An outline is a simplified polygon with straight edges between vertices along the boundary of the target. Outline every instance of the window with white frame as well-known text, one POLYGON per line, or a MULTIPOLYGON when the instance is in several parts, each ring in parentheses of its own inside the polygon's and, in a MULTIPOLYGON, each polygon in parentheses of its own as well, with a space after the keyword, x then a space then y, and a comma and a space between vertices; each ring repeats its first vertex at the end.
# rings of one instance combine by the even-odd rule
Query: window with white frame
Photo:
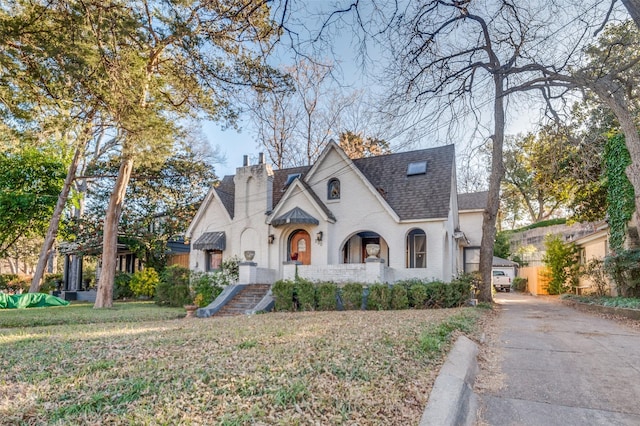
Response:
POLYGON ((407 257, 406 262, 406 268, 427 268, 427 263, 426 257, 427 251, 426 233, 420 229, 414 229, 407 235, 406 248, 407 257))

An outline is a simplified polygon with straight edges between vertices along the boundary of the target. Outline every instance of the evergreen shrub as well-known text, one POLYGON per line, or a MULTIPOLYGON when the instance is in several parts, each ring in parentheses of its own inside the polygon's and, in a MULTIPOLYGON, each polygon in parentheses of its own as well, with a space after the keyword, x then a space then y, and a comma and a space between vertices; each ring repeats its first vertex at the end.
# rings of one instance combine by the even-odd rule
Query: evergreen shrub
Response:
POLYGON ((360 283, 346 283, 340 290, 340 294, 342 305, 344 310, 358 310, 362 309, 363 297, 363 285, 360 283))
POLYGON ((336 284, 331 282, 324 282, 318 284, 316 288, 316 293, 317 309, 323 311, 332 311, 337 309, 337 296, 338 288, 336 284))
POLYGON ((275 311, 287 311, 291 312, 295 311, 294 292, 295 294, 295 282, 290 280, 277 280, 272 287, 272 294, 275 300, 275 311))
POLYGON ((134 294, 129 285, 131 280, 131 274, 123 272, 116 272, 114 280, 113 299, 120 299, 133 298, 134 294))
POLYGON ((315 310, 315 288, 314 283, 310 281, 302 278, 297 278, 295 281, 295 287, 294 298, 296 301, 296 309, 302 311, 311 311, 315 310))
POLYGON ((391 291, 388 285, 384 284, 375 284, 370 286, 369 287, 369 294, 367 300, 367 310, 388 310, 390 307, 391 295, 391 291))
POLYGON ((408 292, 405 286, 401 284, 397 283, 391 287, 391 309, 396 310, 400 310, 409 308, 409 303, 408 292))

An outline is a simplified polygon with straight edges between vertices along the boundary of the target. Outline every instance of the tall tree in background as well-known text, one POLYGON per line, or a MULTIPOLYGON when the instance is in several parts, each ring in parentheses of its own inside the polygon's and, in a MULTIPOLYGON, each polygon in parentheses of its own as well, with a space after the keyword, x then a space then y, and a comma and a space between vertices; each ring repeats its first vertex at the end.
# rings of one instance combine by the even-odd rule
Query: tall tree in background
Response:
POLYGON ((515 198, 520 202, 515 205, 521 206, 528 216, 528 223, 536 223, 554 217, 559 211, 563 213, 572 197, 574 188, 574 181, 571 177, 570 168, 570 162, 576 154, 576 150, 569 140, 569 132, 546 127, 535 134, 518 135, 507 139, 504 154, 505 176, 502 185, 502 198, 515 198))
POLYGON ((114 97, 110 106, 118 121, 118 130, 124 135, 118 173, 105 217, 102 262, 103 270, 94 307, 108 307, 112 305, 112 295, 115 270, 118 224, 127 188, 135 164, 152 152, 155 159, 176 130, 173 124, 180 116, 192 116, 200 111, 215 119, 234 119, 235 113, 224 94, 241 86, 271 86, 273 72, 264 63, 264 58, 250 50, 250 44, 269 43, 276 33, 271 23, 266 2, 242 1, 224 1, 213 3, 203 3, 192 1, 170 3, 159 9, 153 1, 128 2, 126 7, 105 10, 98 5, 88 13, 107 14, 108 18, 92 26, 93 34, 107 64, 106 70, 114 97))
POLYGON ((76 175, 76 171, 88 142, 92 139, 97 123, 102 121, 100 101, 88 87, 98 78, 96 73, 99 63, 96 46, 85 40, 87 29, 86 21, 70 2, 58 1, 43 2, 20 0, 10 0, 6 6, 0 9, 0 101, 0 112, 4 125, 17 134, 28 135, 33 144, 42 145, 55 140, 59 150, 71 158, 65 180, 54 207, 31 285, 30 291, 35 292, 39 290, 45 267, 50 257, 63 212, 76 175))
MULTIPOLYGON (((199 204, 216 180, 212 165, 201 153, 178 141, 174 154, 162 162, 145 167, 134 168, 126 196, 129 201, 123 208, 119 224, 119 236, 136 255, 148 266, 161 270, 166 264, 167 243, 183 235, 190 220, 198 209, 199 204)), ((90 191, 91 198, 84 219, 74 223, 75 240, 81 246, 88 246, 95 240, 95 236, 103 233, 102 220, 105 216, 107 203, 111 193, 113 184, 112 176, 116 174, 118 164, 113 162, 99 162, 90 171, 94 183, 90 191)))
POLYGON ((273 91, 258 90, 246 101, 261 147, 265 149, 272 164, 278 168, 308 165, 314 162, 331 138, 338 139, 338 133, 342 128, 342 116, 354 103, 359 94, 355 92, 344 94, 335 88, 335 81, 332 76, 333 65, 309 59, 301 59, 294 65, 281 68, 288 77, 289 90, 273 91))
MULTIPOLYGON (((15 117, 26 98, 41 109, 43 105, 74 105, 74 97, 80 97, 77 104, 93 106, 83 117, 84 130, 74 132, 84 142, 91 138, 94 118, 98 115, 107 119, 114 138, 121 143, 117 155, 119 169, 104 222, 103 269, 95 307, 111 307, 118 223, 128 182, 135 163, 142 166, 165 158, 178 127, 174 124, 184 117, 206 116, 212 119, 232 122, 238 114, 228 100, 237 89, 249 86, 273 87, 276 73, 266 65, 260 47, 277 36, 266 1, 171 2, 139 1, 105 4, 99 1, 65 1, 35 2, 16 0, 14 7, 2 8, 3 28, 9 30, 3 44, 9 47, 7 74, 14 79, 5 87, 15 117), (60 84, 61 89, 49 96, 48 86, 41 89, 37 84, 48 81, 48 73, 59 78, 51 80, 60 84), (17 83, 26 69, 30 71, 21 85, 17 83), (41 99, 49 99, 49 103, 38 103, 41 99)), ((65 188, 70 188, 76 170, 68 174, 65 188)), ((63 207, 69 192, 59 198, 63 207)))
POLYGON ((484 215, 480 256, 480 270, 484 281, 479 298, 484 301, 491 301, 491 272, 501 180, 504 174, 503 149, 505 134, 507 98, 521 93, 540 90, 535 86, 540 76, 539 68, 546 69, 546 63, 559 59, 548 54, 553 46, 548 33, 548 25, 544 17, 550 14, 540 6, 520 5, 509 1, 461 2, 446 3, 435 0, 410 6, 394 25, 390 43, 397 64, 387 74, 395 76, 395 85, 401 89, 394 100, 401 110, 408 101, 414 111, 421 106, 436 105, 434 120, 442 116, 442 110, 449 109, 454 120, 469 116, 478 117, 489 98, 492 105, 491 166, 488 201, 484 215))
POLYGON ((44 236, 46 230, 65 176, 65 164, 51 151, 42 151, 32 148, 27 148, 18 152, 0 151, 0 258, 7 257, 21 239, 26 239, 44 236))

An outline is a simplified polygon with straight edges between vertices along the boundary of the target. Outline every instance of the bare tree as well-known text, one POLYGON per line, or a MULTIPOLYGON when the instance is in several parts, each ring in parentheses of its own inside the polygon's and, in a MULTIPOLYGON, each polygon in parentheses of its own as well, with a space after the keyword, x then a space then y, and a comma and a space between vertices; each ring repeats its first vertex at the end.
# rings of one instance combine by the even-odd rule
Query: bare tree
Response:
MULTIPOLYGON (((482 124, 483 114, 490 109, 491 133, 488 138, 491 152, 491 173, 489 177, 489 194, 482 227, 483 235, 481 244, 480 265, 483 281, 480 300, 491 301, 491 277, 493 246, 496 233, 496 222, 500 199, 500 184, 504 174, 503 149, 505 134, 507 99, 514 97, 523 99, 522 95, 529 92, 541 93, 553 113, 552 101, 572 88, 563 83, 547 86, 542 91, 539 82, 552 80, 548 70, 561 74, 568 69, 569 62, 585 43, 590 29, 597 25, 597 20, 584 16, 586 22, 577 28, 581 29, 559 46, 556 40, 562 32, 562 23, 554 21, 554 10, 545 9, 546 5, 522 4, 507 0, 467 1, 445 2, 436 0, 410 5, 393 24, 389 39, 395 63, 387 74, 395 76, 394 83, 396 90, 392 100, 398 115, 425 120, 425 109, 432 111, 426 117, 436 124, 446 117, 453 123, 471 119, 482 124), (555 22, 555 28, 549 29, 550 22, 555 22)), ((449 137, 455 136, 456 129, 449 124, 448 129, 449 137)))

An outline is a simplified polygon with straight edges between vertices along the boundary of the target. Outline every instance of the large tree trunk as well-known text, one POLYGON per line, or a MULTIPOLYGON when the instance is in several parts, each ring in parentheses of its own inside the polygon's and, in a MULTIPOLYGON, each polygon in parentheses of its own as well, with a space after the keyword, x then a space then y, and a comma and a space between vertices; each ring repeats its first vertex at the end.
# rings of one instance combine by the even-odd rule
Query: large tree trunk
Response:
POLYGON ((86 133, 78 143, 72 162, 69 167, 62 190, 58 198, 49 227, 46 234, 43 246, 42 247, 29 291, 31 293, 39 292, 41 287, 42 278, 49 258, 52 252, 53 245, 58 233, 60 220, 76 173, 81 156, 88 140, 86 133))
POLYGON ((640 29, 640 0, 622 0, 622 2, 625 7, 636 24, 640 29))
POLYGON ((483 214, 482 235, 480 253, 480 270, 482 278, 482 286, 478 297, 480 301, 489 303, 493 302, 491 285, 492 273, 493 251, 496 233, 496 223, 499 206, 500 185, 504 174, 503 151, 505 125, 504 96, 503 90, 504 84, 504 78, 501 74, 497 73, 493 75, 495 86, 494 113, 494 131, 492 149, 492 162, 487 205, 483 214))
POLYGON ((118 228, 118 224, 121 213, 126 191, 131 175, 134 162, 133 157, 125 154, 122 158, 118 174, 114 188, 111 194, 104 222, 102 260, 102 268, 98 286, 96 300, 93 308, 109 308, 113 306, 113 290, 116 268, 116 264, 118 228))

